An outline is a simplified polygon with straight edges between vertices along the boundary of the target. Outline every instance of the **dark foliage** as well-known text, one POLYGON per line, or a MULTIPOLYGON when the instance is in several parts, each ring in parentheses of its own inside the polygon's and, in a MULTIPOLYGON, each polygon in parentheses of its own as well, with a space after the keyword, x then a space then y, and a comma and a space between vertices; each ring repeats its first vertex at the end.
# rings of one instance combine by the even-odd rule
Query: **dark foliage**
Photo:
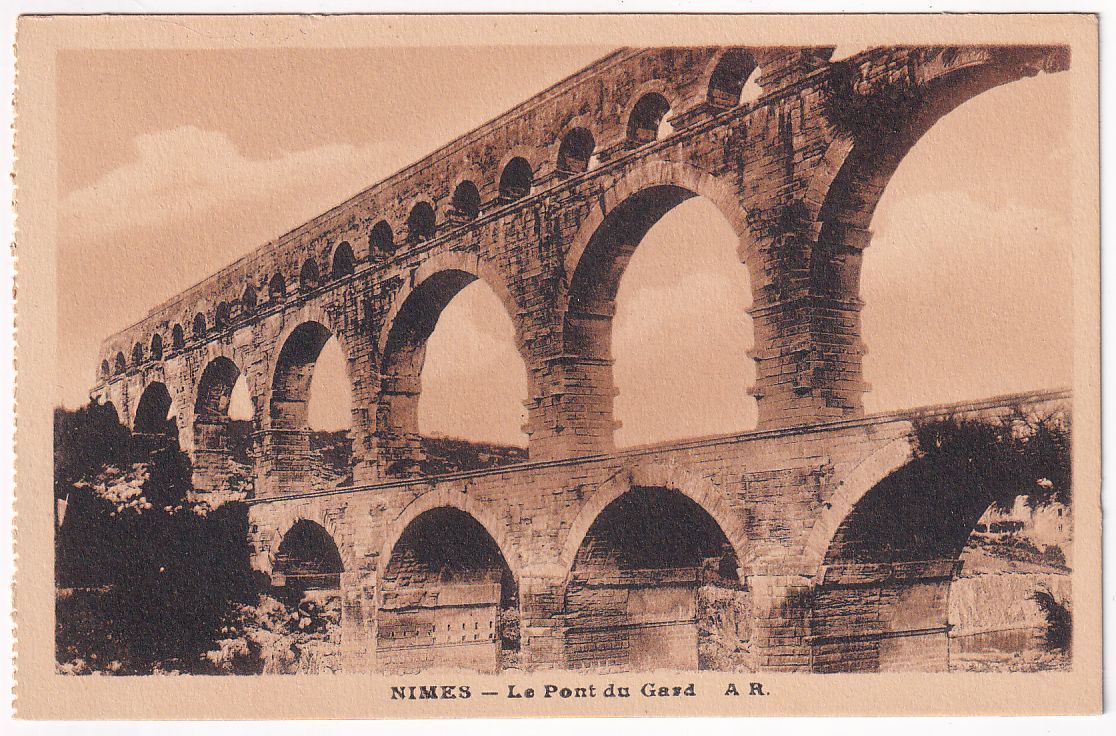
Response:
POLYGON ((850 60, 832 64, 826 87, 823 109, 827 119, 838 132, 864 140, 877 140, 900 134, 902 121, 908 120, 911 110, 921 101, 921 93, 914 85, 893 83, 873 86, 862 81, 859 68, 850 60))
POLYGON ((915 422, 915 459, 885 479, 863 498, 838 532, 828 557, 831 561, 886 562, 957 558, 979 519, 990 506, 1009 510, 1017 496, 1026 496, 1031 504, 1071 503, 1070 425, 1062 413, 1040 414, 1018 410, 1001 419, 935 418, 915 422))
POLYGON ((59 663, 83 662, 77 671, 111 671, 126 674, 150 673, 156 669, 190 672, 208 671, 202 655, 211 648, 223 621, 236 604, 253 600, 258 585, 250 568, 247 544, 247 508, 231 502, 216 509, 185 503, 191 472, 189 461, 173 442, 152 448, 148 437, 132 442, 127 430, 94 407, 74 412, 56 412, 56 490, 69 499, 64 521, 56 534, 56 585, 66 592, 58 597, 56 652, 59 663), (140 484, 140 496, 120 498, 105 489, 140 484))
POLYGON ((1047 622, 1047 628, 1045 633, 1046 645, 1051 649, 1068 651, 1072 642, 1072 614, 1065 606, 1057 601, 1050 592, 1043 590, 1037 590, 1030 596, 1041 608, 1047 622))
POLYGON ((1072 503, 1072 463, 1070 439, 1071 425, 1068 415, 1061 411, 1035 412, 1018 408, 1005 417, 995 420, 952 418, 923 421, 916 423, 917 460, 960 473, 983 492, 999 509, 1009 510, 1017 496, 1025 496, 1032 507, 1058 502, 1068 505, 1072 503))
POLYGON ((108 405, 90 404, 73 412, 57 408, 54 413, 54 446, 55 498, 65 499, 75 483, 94 475, 105 467, 129 457, 131 445, 131 435, 127 428, 121 425, 113 408, 108 405))

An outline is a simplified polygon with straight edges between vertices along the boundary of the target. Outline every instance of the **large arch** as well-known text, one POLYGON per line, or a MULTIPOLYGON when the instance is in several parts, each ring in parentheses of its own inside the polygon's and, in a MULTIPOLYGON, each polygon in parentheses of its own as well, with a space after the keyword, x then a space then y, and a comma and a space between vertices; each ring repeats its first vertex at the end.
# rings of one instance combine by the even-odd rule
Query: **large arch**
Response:
POLYGON ((172 398, 165 383, 158 381, 153 381, 145 387, 135 410, 133 421, 133 432, 138 434, 157 435, 177 435, 177 426, 175 420, 170 414, 172 403, 172 398))
POLYGON ((265 402, 264 430, 259 454, 262 467, 261 492, 267 495, 337 487, 352 484, 355 449, 363 435, 354 414, 349 429, 337 433, 315 434, 311 421, 310 404, 316 366, 327 343, 335 339, 342 360, 344 389, 348 391, 351 406, 353 379, 349 347, 343 337, 331 329, 328 317, 321 308, 304 304, 280 335, 270 361, 265 402), (305 458, 302 462, 291 462, 292 456, 305 458))
MULTIPOLYGON (((465 254, 449 253, 426 260, 412 275, 411 284, 398 294, 385 320, 378 342, 380 389, 377 399, 376 426, 382 468, 391 475, 414 471, 421 460, 418 425, 418 407, 421 390, 421 376, 425 359, 426 343, 437 325, 443 311, 462 289, 479 280, 492 289, 516 327, 516 347, 525 365, 529 365, 515 316, 515 303, 501 278, 490 270, 479 258, 465 254)), ((531 380, 528 371, 528 391, 531 380)))
POLYGON ((234 387, 241 374, 240 367, 229 357, 221 355, 215 357, 207 363, 198 382, 195 398, 195 424, 202 422, 227 422, 229 405, 234 387))
POLYGON ((377 657, 380 669, 389 672, 417 672, 434 667, 494 672, 515 661, 519 650, 519 612, 517 579, 499 543, 486 526, 451 497, 448 504, 433 505, 423 510, 414 507, 403 514, 408 523, 384 546, 377 595, 377 657))
POLYGON ((308 407, 310 387, 315 364, 325 344, 332 338, 337 339, 346 358, 345 363, 351 391, 352 379, 348 358, 349 352, 343 339, 332 330, 327 317, 319 310, 307 308, 281 334, 277 344, 281 346, 272 363, 268 418, 270 429, 304 430, 308 428, 308 407))
MULTIPOLYGON (((233 391, 242 374, 240 368, 229 355, 214 354, 206 365, 196 387, 192 432, 187 446, 192 446, 193 482, 195 491, 202 494, 215 492, 220 493, 231 491, 230 480, 234 473, 234 460, 246 471, 248 460, 247 437, 236 435, 229 412, 233 391)), ((216 351, 211 346, 211 354, 216 351)))
POLYGON ((818 672, 868 671, 947 670, 950 665, 950 588, 962 565, 962 554, 981 517, 992 505, 1009 506, 1027 485, 1008 467, 1032 468, 1024 439, 1018 447, 1005 437, 1019 437, 1023 427, 1007 416, 998 419, 938 418, 917 426, 911 438, 900 438, 878 450, 849 476, 855 481, 836 491, 829 515, 824 515, 806 554, 822 561, 815 576, 809 616, 812 668, 818 672))
MULTIPOLYGON (((711 202, 724 217, 738 239, 736 255, 747 269, 754 305, 767 279, 739 197, 730 184, 689 165, 654 161, 635 169, 603 194, 601 206, 593 209, 583 222, 565 257, 564 271, 568 276, 568 287, 558 302, 562 313, 562 353, 590 366, 594 412, 614 412, 615 385, 612 370, 612 342, 617 293, 626 268, 648 231, 668 213, 683 202, 699 196, 711 202)), ((601 440, 608 446, 612 446, 611 419, 603 425, 610 434, 601 440)), ((746 359, 742 345, 741 358, 746 359)))
POLYGON ((345 569, 343 559, 335 539, 327 529, 316 522, 301 517, 282 533, 271 568, 273 584, 281 582, 293 603, 297 603, 308 591, 326 591, 339 592, 341 576, 345 569))
POLYGON ((833 64, 831 97, 825 112, 838 134, 826 151, 803 201, 818 204, 816 214, 819 226, 818 247, 812 250, 811 279, 817 293, 848 297, 844 290, 859 290, 859 259, 850 263, 837 255, 860 252, 870 241, 869 226, 876 207, 893 174, 905 156, 938 120, 986 90, 1046 71, 1053 72, 1070 68, 1068 47, 1052 53, 1046 48, 1020 46, 1009 49, 928 49, 915 52, 938 57, 925 59, 918 67, 919 78, 909 80, 910 87, 896 92, 863 95, 854 91, 858 67, 843 61, 833 64))
POLYGON ((597 514, 578 544, 563 595, 563 615, 570 623, 564 631, 568 667, 613 671, 641 671, 661 668, 684 669, 727 669, 747 665, 751 598, 741 578, 737 548, 714 517, 690 497, 665 486, 633 486, 616 496, 597 514))
POLYGON ((724 495, 709 477, 693 471, 676 469, 668 464, 639 465, 630 472, 618 474, 608 482, 600 485, 584 502, 569 527, 557 561, 558 568, 564 571, 570 570, 591 526, 606 508, 634 488, 665 488, 688 498, 714 520, 727 537, 741 566, 746 565, 751 555, 743 514, 730 508, 724 495))

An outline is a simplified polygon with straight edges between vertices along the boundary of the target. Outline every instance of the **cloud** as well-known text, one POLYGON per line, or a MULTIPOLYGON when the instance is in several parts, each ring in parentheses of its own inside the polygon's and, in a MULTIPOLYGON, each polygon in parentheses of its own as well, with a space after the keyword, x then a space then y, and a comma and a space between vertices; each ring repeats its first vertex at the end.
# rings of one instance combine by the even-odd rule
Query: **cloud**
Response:
POLYGON ((133 141, 133 157, 86 187, 64 197, 60 203, 58 255, 59 310, 60 372, 61 402, 72 406, 83 402, 92 379, 99 340, 144 316, 150 307, 178 293, 255 248, 310 219, 399 167, 400 156, 387 141, 368 146, 328 145, 259 160, 244 156, 225 134, 188 126, 137 136, 133 141))
POLYGON ((271 214, 275 235, 298 225, 394 169, 392 147, 382 144, 360 148, 349 145, 330 145, 289 153, 279 158, 247 159, 225 134, 188 126, 137 136, 133 141, 134 159, 109 172, 89 186, 67 195, 61 203, 63 233, 95 239, 120 237, 141 228, 179 228, 191 220, 214 217, 223 212, 244 212, 245 208, 259 206, 271 214))

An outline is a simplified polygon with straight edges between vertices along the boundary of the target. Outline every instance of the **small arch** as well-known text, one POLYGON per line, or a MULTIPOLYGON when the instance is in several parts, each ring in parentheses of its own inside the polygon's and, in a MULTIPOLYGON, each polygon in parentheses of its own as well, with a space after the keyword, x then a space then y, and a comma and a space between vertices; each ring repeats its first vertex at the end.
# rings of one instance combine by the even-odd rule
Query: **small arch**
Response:
POLYGON ((374 258, 391 256, 395 251, 394 235, 391 227, 385 220, 381 220, 374 225, 369 234, 369 246, 370 252, 374 258))
POLYGON ((286 287, 285 280, 280 273, 275 273, 269 282, 268 289, 269 302, 274 303, 283 301, 286 297, 286 287))
POLYGON ((341 575, 344 571, 344 566, 336 541, 323 526, 305 519, 300 519, 286 533, 280 542, 272 569, 272 581, 281 580, 291 602, 296 603, 302 599, 308 591, 339 591, 341 575))
POLYGON ((320 275, 316 260, 311 255, 304 263, 300 271, 299 282, 299 293, 305 293, 311 291, 319 285, 320 275))
POLYGON ((184 330, 181 324, 175 324, 172 330, 172 348, 177 351, 183 349, 185 345, 185 339, 184 330))
POLYGON ((142 344, 140 342, 136 342, 133 347, 131 355, 133 366, 138 366, 142 364, 144 359, 144 352, 142 344))
POLYGON ((331 277, 334 279, 339 279, 354 273, 355 267, 355 259, 352 247, 349 242, 343 241, 337 247, 333 253, 331 271, 331 277))
POLYGON ((737 106, 742 100, 742 91, 757 68, 756 62, 752 54, 743 49, 729 49, 719 60, 710 78, 708 94, 708 100, 711 105, 721 108, 729 108, 737 106))
POLYGON ((116 374, 121 374, 126 370, 127 366, 125 357, 122 351, 116 353, 114 368, 116 374))
POLYGON ((206 321, 205 316, 201 313, 197 313, 193 319, 192 328, 192 336, 195 338, 204 338, 206 331, 206 321))
POLYGON ((228 302, 221 302, 216 309, 215 320, 215 326, 219 329, 227 328, 231 323, 231 308, 228 302))
POLYGON ((499 192, 500 200, 505 203, 512 202, 530 195, 533 182, 533 171, 529 162, 520 155, 511 159, 503 169, 499 184, 499 192))
POLYGON ((241 308, 243 313, 249 315, 254 313, 257 307, 258 300, 256 288, 250 282, 245 288, 241 298, 241 308))
POLYGON ((100 370, 102 378, 106 378, 110 375, 111 367, 107 359, 102 361, 100 370))
POLYGON ((634 145, 643 145, 654 141, 660 138, 661 127, 670 109, 670 104, 664 96, 654 91, 641 97, 633 108, 629 118, 627 130, 628 141, 634 145))
POLYGON ((475 183, 467 180, 458 184, 454 191, 452 199, 452 217, 459 221, 471 221, 477 218, 480 213, 481 200, 479 191, 475 183))
POLYGON ((160 333, 155 333, 152 337, 150 345, 150 352, 153 360, 162 360, 164 354, 163 339, 160 333))
POLYGON ((413 206, 406 223, 407 231, 407 240, 411 243, 417 243, 424 242, 433 238, 436 230, 436 215, 433 207, 428 201, 420 201, 413 206))
POLYGON ((568 175, 573 175, 583 173, 589 169, 591 160, 595 149, 595 141, 591 132, 585 128, 579 127, 573 129, 564 136, 559 148, 557 165, 559 172, 568 175))

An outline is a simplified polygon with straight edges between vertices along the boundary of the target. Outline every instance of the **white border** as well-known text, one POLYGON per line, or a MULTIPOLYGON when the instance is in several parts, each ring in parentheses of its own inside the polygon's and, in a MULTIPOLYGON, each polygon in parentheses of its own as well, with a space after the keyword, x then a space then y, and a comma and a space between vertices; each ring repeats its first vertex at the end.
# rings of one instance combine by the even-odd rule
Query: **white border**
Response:
MULTIPOLYGON (((171 1, 83 0, 9 0, 0 12, 0 26, 6 39, 0 60, 0 95, 10 103, 2 107, 7 145, 0 146, 0 163, 7 172, 12 168, 12 109, 15 22, 18 14, 79 13, 188 13, 501 12, 799 12, 1101 12, 1101 95, 1102 215, 1113 210, 1113 157, 1104 135, 1105 121, 1116 120, 1112 82, 1114 54, 1105 43, 1110 22, 1102 2, 971 1, 913 2, 898 0, 870 2, 803 0, 796 2, 761 2, 754 0, 486 0, 382 0, 374 3, 351 0, 298 1, 294 0, 171 1)), ((216 733, 291 735, 326 730, 337 735, 403 731, 410 736, 440 736, 447 731, 473 736, 529 731, 534 736, 567 736, 571 733, 606 733, 620 729, 673 736, 680 729, 705 733, 851 734, 926 735, 1011 732, 1023 736, 1054 733, 1116 734, 1116 716, 1110 711, 1101 717, 1017 718, 860 718, 646 719, 618 722, 596 719, 412 721, 232 722, 205 723, 204 728, 216 733)), ((170 736, 195 732, 199 724, 138 722, 66 723, 12 721, 9 701, 2 728, 8 734, 121 734, 159 731, 170 736)), ((1102 381, 1106 386, 1116 373, 1116 332, 1111 319, 1116 300, 1103 286, 1116 281, 1116 260, 1103 256, 1114 244, 1107 228, 1102 229, 1102 381)), ((12 527, 13 404, 11 391, 0 406, 0 518, 9 533, 12 527)), ((1104 534, 1104 581, 1105 685, 1113 685, 1116 660, 1112 638, 1116 633, 1116 565, 1112 534, 1104 534)), ((0 385, 14 386, 12 301, 0 298, 0 337, 0 385)), ((13 567, 11 536, 0 561, 0 584, 10 592, 13 567)), ((9 295, 13 269, 12 258, 0 258, 0 296, 9 295)), ((1116 409, 1102 388, 1102 419, 1104 428, 1116 421, 1116 409)), ((1102 507, 1116 518, 1116 504, 1110 482, 1102 490, 1102 507)), ((1116 458, 1116 434, 1103 431, 1104 459, 1116 458)), ((13 216, 9 208, 0 208, 0 220, 10 244, 13 238, 13 216)), ((13 652, 11 625, 0 628, 0 651, 13 652)), ((0 669, 0 691, 12 691, 11 661, 0 669)), ((11 595, 4 595, 0 604, 3 616, 11 621, 11 595)), ((12 180, 5 176, 2 185, 11 201, 12 180)), ((1116 701, 1105 692, 1109 711, 1116 701)))

